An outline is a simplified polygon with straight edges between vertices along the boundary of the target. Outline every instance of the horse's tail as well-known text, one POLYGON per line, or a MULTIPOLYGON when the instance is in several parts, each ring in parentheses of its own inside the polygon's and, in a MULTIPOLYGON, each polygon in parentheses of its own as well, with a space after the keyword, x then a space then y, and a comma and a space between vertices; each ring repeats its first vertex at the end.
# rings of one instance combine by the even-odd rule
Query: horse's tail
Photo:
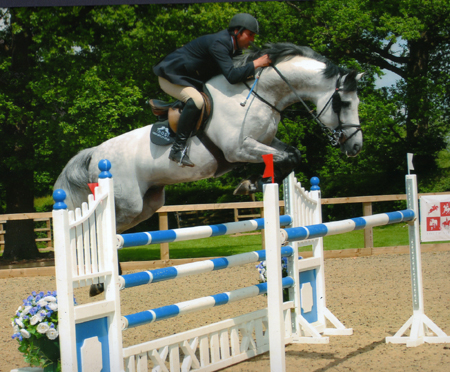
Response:
POLYGON ((95 147, 93 148, 89 148, 81 151, 70 160, 59 176, 54 186, 54 189, 62 189, 66 192, 67 198, 65 202, 70 210, 80 207, 82 203, 88 201, 88 195, 91 193, 88 184, 90 182, 89 177, 89 167, 95 147))

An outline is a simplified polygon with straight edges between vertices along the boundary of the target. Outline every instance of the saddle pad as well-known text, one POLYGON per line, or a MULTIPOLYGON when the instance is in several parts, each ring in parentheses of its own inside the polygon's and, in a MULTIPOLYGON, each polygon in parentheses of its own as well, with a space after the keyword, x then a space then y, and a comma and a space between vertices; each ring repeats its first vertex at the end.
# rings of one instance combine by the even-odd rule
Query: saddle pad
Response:
POLYGON ((168 121, 164 121, 164 122, 153 124, 150 135, 151 142, 156 145, 163 146, 169 145, 173 143, 175 139, 175 135, 173 133, 169 128, 169 126, 168 121))

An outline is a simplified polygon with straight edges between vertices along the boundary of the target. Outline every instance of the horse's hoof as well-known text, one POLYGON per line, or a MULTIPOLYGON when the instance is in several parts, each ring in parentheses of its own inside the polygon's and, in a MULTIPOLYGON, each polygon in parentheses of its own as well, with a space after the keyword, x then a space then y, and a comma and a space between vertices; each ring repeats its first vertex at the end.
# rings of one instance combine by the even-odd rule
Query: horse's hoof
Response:
POLYGON ((104 292, 104 284, 102 283, 98 283, 100 284, 93 284, 90 286, 89 297, 93 297, 98 295, 104 292))
POLYGON ((233 195, 249 195, 255 193, 257 190, 256 186, 249 180, 247 179, 240 182, 240 183, 233 192, 233 195))

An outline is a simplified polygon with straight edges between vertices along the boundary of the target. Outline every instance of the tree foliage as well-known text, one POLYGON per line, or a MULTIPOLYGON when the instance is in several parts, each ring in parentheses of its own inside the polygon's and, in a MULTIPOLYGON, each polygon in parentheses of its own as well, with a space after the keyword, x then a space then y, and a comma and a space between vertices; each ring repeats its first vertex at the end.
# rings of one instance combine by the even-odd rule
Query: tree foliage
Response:
MULTIPOLYGON (((302 182, 319 175, 325 196, 402 192, 406 152, 414 152, 416 169, 424 188, 431 190, 434 183, 441 189, 448 183, 438 181, 442 177, 435 159, 445 159, 447 126, 449 115, 449 27, 450 2, 443 0, 344 0, 319 0, 304 2, 257 2, 61 7, 0 9, 0 158, 0 208, 9 213, 33 211, 33 197, 48 194, 61 169, 76 152, 133 129, 152 123, 155 119, 145 102, 149 98, 167 99, 158 86, 152 68, 162 57, 196 37, 226 28, 230 18, 238 12, 249 12, 258 18, 262 30, 256 43, 286 41, 310 46, 337 64, 366 72, 360 87, 360 117, 363 125, 365 142, 363 152, 356 158, 347 158, 331 146, 303 107, 295 104, 285 112, 283 123, 279 128, 279 138, 299 148, 304 155, 301 170, 297 175, 302 182), (387 70, 397 74, 399 79, 394 86, 376 89, 375 80, 387 70)), ((218 180, 225 188, 234 185, 248 170, 238 170, 218 180)), ((23 255, 37 254, 31 246, 23 255)))

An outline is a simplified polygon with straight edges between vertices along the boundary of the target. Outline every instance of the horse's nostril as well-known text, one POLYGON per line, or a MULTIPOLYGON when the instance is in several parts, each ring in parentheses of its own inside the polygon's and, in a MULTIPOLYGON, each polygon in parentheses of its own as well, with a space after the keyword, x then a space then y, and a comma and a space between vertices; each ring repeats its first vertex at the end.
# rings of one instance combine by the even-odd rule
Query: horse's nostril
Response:
POLYGON ((358 154, 361 150, 361 146, 358 144, 354 144, 353 149, 355 154, 358 154))

